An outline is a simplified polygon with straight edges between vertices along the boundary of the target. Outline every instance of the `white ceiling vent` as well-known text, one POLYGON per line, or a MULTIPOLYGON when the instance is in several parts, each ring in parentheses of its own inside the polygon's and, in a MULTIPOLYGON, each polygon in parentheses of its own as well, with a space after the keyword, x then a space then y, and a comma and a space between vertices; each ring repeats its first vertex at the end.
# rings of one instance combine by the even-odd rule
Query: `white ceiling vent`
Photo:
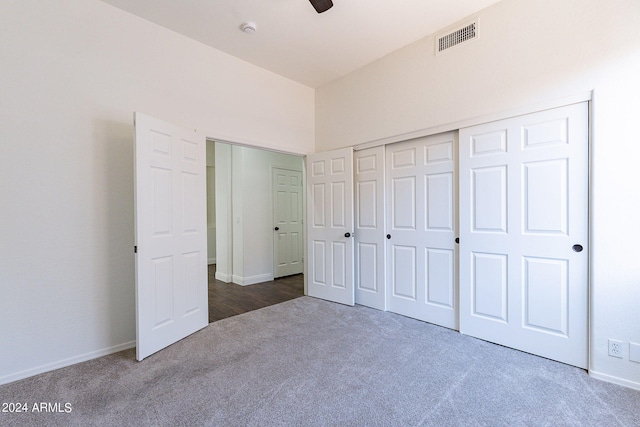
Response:
POLYGON ((476 17, 474 21, 447 33, 437 36, 435 40, 436 41, 435 52, 436 55, 440 54, 456 46, 467 43, 478 38, 478 21, 476 17))

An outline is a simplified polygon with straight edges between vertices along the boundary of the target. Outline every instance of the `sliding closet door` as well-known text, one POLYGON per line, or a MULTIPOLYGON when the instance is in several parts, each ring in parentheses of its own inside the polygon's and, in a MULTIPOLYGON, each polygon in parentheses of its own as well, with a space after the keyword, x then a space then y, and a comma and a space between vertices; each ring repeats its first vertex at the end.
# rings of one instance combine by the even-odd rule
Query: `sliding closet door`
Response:
POLYGON ((356 303, 385 311, 386 306, 385 295, 385 207, 384 177, 385 147, 381 146, 355 152, 355 231, 355 299, 356 303))
POLYGON ((463 129, 460 136, 460 331, 479 338, 546 357, 583 368, 587 368, 588 246, 588 105, 583 103, 463 129))
POLYGON ((448 133, 387 145, 386 150, 387 238, 387 310, 457 330, 457 304, 456 285, 457 271, 455 235, 457 219, 456 214, 457 187, 456 178, 456 144, 455 133, 448 133))
POLYGON ((307 267, 307 295, 354 306, 354 297, 353 206, 353 148, 346 148, 338 150, 308 155, 306 159, 307 179, 307 257, 309 261, 307 267))

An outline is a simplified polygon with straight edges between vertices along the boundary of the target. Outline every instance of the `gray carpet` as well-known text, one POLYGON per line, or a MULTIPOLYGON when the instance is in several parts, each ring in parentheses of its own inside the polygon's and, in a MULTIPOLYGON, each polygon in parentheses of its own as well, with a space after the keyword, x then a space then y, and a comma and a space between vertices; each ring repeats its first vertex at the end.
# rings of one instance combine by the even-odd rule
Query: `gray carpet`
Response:
POLYGON ((358 306, 352 308, 307 297, 303 297, 218 322, 139 363, 135 361, 133 349, 0 387, 0 402, 47 402, 71 405, 71 413, 0 413, 1 426, 278 426, 477 426, 640 426, 640 392, 592 379, 582 370, 458 334, 450 330, 396 315, 358 306))

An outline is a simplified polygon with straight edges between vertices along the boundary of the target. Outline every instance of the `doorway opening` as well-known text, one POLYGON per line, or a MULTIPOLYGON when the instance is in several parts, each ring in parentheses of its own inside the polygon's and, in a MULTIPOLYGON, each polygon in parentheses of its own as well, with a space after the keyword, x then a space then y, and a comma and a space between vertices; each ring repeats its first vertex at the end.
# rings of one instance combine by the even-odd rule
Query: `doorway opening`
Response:
POLYGON ((302 271, 304 185, 303 156, 289 154, 224 142, 207 140, 207 240, 209 323, 214 321, 282 302, 304 295, 304 277, 302 271))

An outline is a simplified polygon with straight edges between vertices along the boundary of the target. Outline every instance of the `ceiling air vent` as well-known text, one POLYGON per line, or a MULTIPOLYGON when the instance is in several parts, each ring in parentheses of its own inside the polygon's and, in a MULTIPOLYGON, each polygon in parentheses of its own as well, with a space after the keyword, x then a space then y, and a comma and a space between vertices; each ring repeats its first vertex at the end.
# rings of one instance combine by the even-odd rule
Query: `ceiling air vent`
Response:
POLYGON ((436 37, 436 55, 440 54, 453 47, 457 46, 475 39, 478 37, 478 21, 476 20, 453 31, 436 37))

